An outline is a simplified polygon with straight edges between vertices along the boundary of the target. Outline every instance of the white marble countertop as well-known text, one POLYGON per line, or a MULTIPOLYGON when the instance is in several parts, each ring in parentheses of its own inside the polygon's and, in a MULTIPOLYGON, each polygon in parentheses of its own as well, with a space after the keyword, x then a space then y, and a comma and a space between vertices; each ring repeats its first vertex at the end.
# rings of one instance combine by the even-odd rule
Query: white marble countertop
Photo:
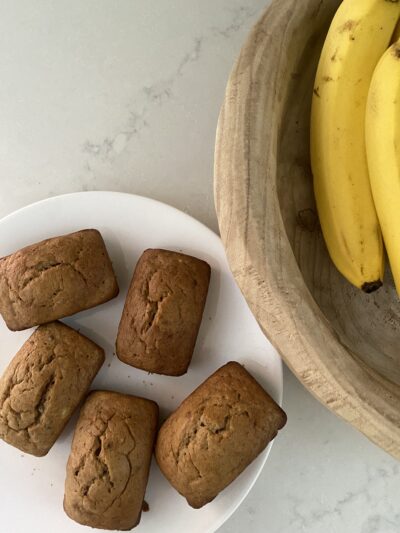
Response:
MULTIPOLYGON (((35 200, 66 192, 94 189, 128 191, 159 199, 190 213, 215 230, 217 226, 212 193, 213 146, 216 121, 228 74, 248 31, 268 2, 263 0, 1 0, 0 5, 0 191, 0 217, 35 200)), ((263 473, 243 505, 221 529, 221 533, 398 533, 400 529, 400 465, 318 404, 287 370, 285 376, 284 405, 289 417, 288 425, 278 438, 263 473)))

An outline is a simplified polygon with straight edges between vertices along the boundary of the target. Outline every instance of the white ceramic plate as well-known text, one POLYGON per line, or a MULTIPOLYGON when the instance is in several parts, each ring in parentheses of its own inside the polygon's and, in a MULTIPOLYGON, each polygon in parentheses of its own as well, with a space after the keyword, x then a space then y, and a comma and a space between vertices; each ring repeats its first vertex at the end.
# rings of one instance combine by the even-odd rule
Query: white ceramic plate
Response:
MULTIPOLYGON (((36 241, 85 228, 96 228, 101 231, 113 262, 121 290, 119 297, 99 307, 78 314, 64 321, 106 348, 107 358, 92 387, 111 389, 153 399, 160 405, 161 418, 173 411, 190 392, 214 371, 229 360, 237 360, 245 366, 278 402, 282 397, 282 369, 281 360, 258 326, 231 275, 220 239, 206 227, 182 212, 164 204, 145 198, 127 194, 107 192, 88 192, 55 197, 26 207, 0 220, 0 257, 36 241), (187 374, 179 378, 151 375, 121 363, 114 354, 114 344, 124 301, 134 266, 144 249, 153 247, 182 251, 206 260, 212 267, 210 290, 193 359, 187 374)), ((45 458, 35 458, 23 453, 0 441, 0 457, 1 531, 5 533, 81 532, 86 530, 67 518, 62 507, 65 471, 76 415, 45 458)), ((268 456, 270 446, 238 478, 210 504, 199 510, 193 510, 167 482, 153 460, 146 496, 151 511, 142 514, 141 524, 134 530, 140 533, 205 533, 216 531, 240 504, 256 480, 268 456)), ((32 331, 12 333, 0 320, 0 373, 32 331)))

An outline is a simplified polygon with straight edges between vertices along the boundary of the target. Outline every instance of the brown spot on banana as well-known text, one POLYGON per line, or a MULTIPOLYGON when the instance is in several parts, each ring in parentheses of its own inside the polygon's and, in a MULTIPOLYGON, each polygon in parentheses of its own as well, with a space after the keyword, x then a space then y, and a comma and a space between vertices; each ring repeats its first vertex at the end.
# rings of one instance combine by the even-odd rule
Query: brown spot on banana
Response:
POLYGON ((345 33, 343 32, 348 31, 350 32, 358 25, 359 21, 351 20, 351 19, 347 21, 344 24, 338 28, 339 33, 345 33))

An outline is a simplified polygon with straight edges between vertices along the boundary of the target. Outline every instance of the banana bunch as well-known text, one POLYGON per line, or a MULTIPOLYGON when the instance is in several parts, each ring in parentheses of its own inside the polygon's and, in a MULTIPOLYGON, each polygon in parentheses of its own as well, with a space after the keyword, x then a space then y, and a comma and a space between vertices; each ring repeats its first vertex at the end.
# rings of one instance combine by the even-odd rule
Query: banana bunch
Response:
POLYGON ((322 229, 329 253, 338 270, 355 286, 371 293, 382 285, 384 270, 384 240, 397 289, 400 295, 400 41, 388 48, 395 32, 399 37, 400 0, 343 0, 331 24, 320 58, 315 81, 311 117, 311 160, 316 201, 322 229))

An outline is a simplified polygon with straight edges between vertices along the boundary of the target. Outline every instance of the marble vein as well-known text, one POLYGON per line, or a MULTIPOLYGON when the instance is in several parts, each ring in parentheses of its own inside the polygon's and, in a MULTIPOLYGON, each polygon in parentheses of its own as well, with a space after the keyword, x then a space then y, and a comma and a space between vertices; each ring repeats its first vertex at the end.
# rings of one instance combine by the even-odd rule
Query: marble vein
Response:
POLYGON ((368 510, 371 514, 367 513, 361 527, 361 533, 398 533, 400 529, 400 513, 385 496, 391 492, 390 483, 394 482, 398 476, 400 468, 398 464, 383 466, 376 467, 371 465, 365 465, 365 472, 356 489, 347 492, 333 503, 327 503, 322 500, 310 502, 306 497, 302 498, 297 495, 287 494, 289 505, 290 521, 289 519, 290 532, 295 531, 313 532, 326 531, 331 523, 341 523, 345 526, 349 515, 356 513, 361 509, 368 510))
POLYGON ((89 156, 99 159, 103 161, 110 160, 123 151, 133 137, 140 134, 145 128, 149 127, 148 116, 154 105, 160 106, 174 98, 174 86, 178 79, 184 75, 188 67, 199 60, 201 55, 203 41, 203 37, 196 37, 193 41, 191 49, 183 55, 176 66, 168 77, 160 79, 148 86, 144 86, 132 101, 129 111, 129 116, 125 125, 116 133, 114 137, 107 137, 100 143, 95 143, 89 140, 85 142, 82 148, 83 152, 89 156), (136 102, 143 102, 140 106, 136 107, 136 102))
POLYGON ((248 6, 239 6, 239 7, 230 9, 231 13, 231 20, 229 24, 223 27, 214 26, 210 29, 214 35, 218 35, 228 39, 234 34, 241 30, 243 26, 247 25, 255 16, 259 12, 259 8, 256 8, 248 6))
POLYGON ((193 40, 191 48, 182 55, 175 68, 172 69, 170 75, 155 81, 150 85, 144 86, 132 100, 129 106, 129 117, 126 123, 116 131, 115 136, 105 138, 100 144, 87 139, 82 148, 85 155, 103 161, 112 161, 126 148, 133 137, 140 136, 144 129, 150 126, 149 115, 154 106, 161 106, 175 97, 174 88, 180 78, 185 75, 189 67, 197 63, 201 58, 205 42, 215 45, 215 41, 211 43, 211 39, 215 40, 219 38, 230 39, 245 26, 249 24, 259 11, 259 7, 241 5, 235 8, 227 7, 228 16, 226 25, 208 27, 202 36, 196 36, 193 40))

